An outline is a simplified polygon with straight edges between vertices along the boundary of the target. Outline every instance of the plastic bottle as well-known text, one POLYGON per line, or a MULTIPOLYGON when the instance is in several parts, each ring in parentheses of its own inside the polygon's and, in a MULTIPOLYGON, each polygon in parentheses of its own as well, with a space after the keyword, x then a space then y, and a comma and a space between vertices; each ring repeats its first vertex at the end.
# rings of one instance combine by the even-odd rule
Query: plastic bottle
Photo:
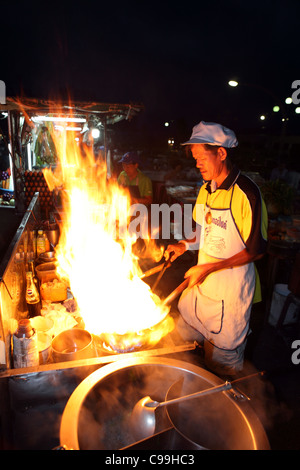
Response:
POLYGON ((49 252, 50 250, 50 242, 48 238, 46 233, 44 231, 44 235, 43 233, 45 240, 45 252, 49 252))
POLYGON ((38 230, 37 241, 37 247, 36 249, 37 257, 41 254, 45 252, 46 251, 46 247, 44 234, 43 230, 38 230))
POLYGON ((13 354, 14 368, 33 367, 39 365, 39 357, 38 344, 37 333, 32 327, 29 319, 24 319, 19 321, 17 329, 13 336, 13 354))
POLYGON ((26 300, 28 312, 28 316, 31 318, 35 316, 37 316, 41 314, 41 305, 39 292, 37 287, 33 279, 33 275, 32 272, 27 272, 26 275, 26 283, 27 281, 26 290, 26 300))

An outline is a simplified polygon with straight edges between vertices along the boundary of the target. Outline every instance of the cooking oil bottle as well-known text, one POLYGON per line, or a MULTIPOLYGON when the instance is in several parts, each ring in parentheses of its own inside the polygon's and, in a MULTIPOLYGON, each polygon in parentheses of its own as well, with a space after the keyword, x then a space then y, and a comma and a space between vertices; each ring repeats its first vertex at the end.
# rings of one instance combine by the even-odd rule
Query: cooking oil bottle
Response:
POLYGON ((46 251, 46 246, 44 234, 43 230, 38 230, 37 241, 37 249, 36 247, 37 257, 46 251))
POLYGON ((48 238, 46 234, 43 230, 38 230, 37 243, 37 258, 40 254, 51 251, 50 250, 50 243, 48 238))

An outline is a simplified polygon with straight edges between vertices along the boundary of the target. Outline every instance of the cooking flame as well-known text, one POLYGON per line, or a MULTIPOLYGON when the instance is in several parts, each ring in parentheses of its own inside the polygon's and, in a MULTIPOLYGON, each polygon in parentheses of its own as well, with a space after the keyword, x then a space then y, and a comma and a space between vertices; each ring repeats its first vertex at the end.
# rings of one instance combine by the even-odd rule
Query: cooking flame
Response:
POLYGON ((63 211, 60 240, 56 247, 57 269, 59 275, 68 281, 87 330, 96 335, 100 335, 112 349, 127 350, 143 344, 155 344, 173 328, 173 320, 168 314, 170 309, 164 305, 159 297, 153 293, 148 285, 140 279, 142 272, 138 263, 138 259, 132 252, 133 245, 136 241, 136 235, 128 232, 130 201, 128 193, 115 182, 107 177, 106 163, 95 159, 91 148, 82 149, 77 143, 73 132, 62 132, 54 137, 59 162, 55 169, 44 169, 44 175, 50 190, 61 188, 63 211))

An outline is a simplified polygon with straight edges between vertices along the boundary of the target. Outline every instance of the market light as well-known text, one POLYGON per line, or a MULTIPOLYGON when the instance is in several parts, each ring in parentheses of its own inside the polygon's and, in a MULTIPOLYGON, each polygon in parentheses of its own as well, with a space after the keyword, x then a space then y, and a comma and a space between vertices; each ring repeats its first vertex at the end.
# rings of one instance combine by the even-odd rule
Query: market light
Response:
POLYGON ((265 115, 261 115, 260 118, 260 120, 265 120, 266 118, 266 116, 265 115))
POLYGON ((58 117, 50 116, 35 116, 31 118, 33 122, 68 122, 81 123, 85 123, 86 121, 86 119, 84 118, 68 117, 62 117, 56 116, 58 117))
POLYGON ((92 137, 95 139, 99 138, 100 136, 100 130, 96 128, 93 128, 91 132, 92 133, 92 137))
POLYGON ((295 112, 296 114, 300 114, 300 107, 296 107, 298 108, 295 108, 295 112))
POLYGON ((30 142, 28 142, 27 147, 27 160, 28 170, 30 171, 32 170, 31 157, 31 149, 30 142))
POLYGON ((67 127, 56 125, 55 126, 55 130, 62 131, 66 130, 67 131, 71 131, 76 132, 76 131, 80 132, 82 130, 81 127, 67 126, 67 127))
POLYGON ((292 103, 292 99, 293 98, 289 97, 285 99, 285 103, 287 104, 291 104, 292 103))
POLYGON ((279 112, 280 111, 280 107, 277 105, 276 104, 273 108, 273 112, 279 112))
POLYGON ((169 125, 169 122, 165 122, 164 125, 166 127, 170 126, 169 125))
POLYGON ((233 87, 237 87, 238 86, 238 82, 234 80, 230 80, 228 83, 229 86, 233 87))

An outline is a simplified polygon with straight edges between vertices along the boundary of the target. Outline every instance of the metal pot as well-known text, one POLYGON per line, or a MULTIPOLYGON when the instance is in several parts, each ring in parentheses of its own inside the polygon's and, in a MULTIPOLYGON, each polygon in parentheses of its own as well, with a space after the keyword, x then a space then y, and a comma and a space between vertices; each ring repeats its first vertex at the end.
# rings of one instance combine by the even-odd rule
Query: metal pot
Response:
POLYGON ((91 335, 88 331, 77 328, 66 330, 57 335, 52 341, 51 347, 52 349, 52 357, 54 362, 62 362, 83 359, 91 358, 95 356, 95 353, 93 345, 93 339, 91 335))
POLYGON ((53 224, 51 225, 50 225, 48 230, 46 230, 46 234, 51 245, 54 247, 56 246, 59 240, 60 234, 60 232, 58 226, 54 224, 53 224))
POLYGON ((47 263, 52 262, 56 260, 55 256, 55 252, 53 251, 48 251, 50 252, 41 253, 38 258, 37 261, 37 263, 47 263))
MULTIPOLYGON (((263 428, 256 426, 253 436, 249 435, 249 431, 253 426, 250 420, 256 418, 251 413, 249 406, 247 412, 243 420, 240 415, 243 411, 238 400, 248 400, 243 395, 233 390, 231 391, 219 393, 218 396, 214 395, 209 395, 189 401, 182 402, 177 404, 171 405, 166 408, 166 413, 170 422, 180 437, 189 442, 190 448, 201 450, 229 450, 260 449, 262 444, 264 449, 268 449, 268 443, 263 428), (234 401, 228 402, 228 396, 235 397, 234 401), (213 429, 215 432, 207 432, 208 429, 213 429), (222 424, 219 423, 222 416, 222 424)), ((191 382, 180 380, 170 387, 166 395, 166 401, 171 399, 197 392, 201 382, 197 377, 191 382)), ((177 440, 181 438, 176 436, 177 440)))
POLYGON ((184 378, 184 388, 201 390, 222 383, 221 379, 202 368, 185 362, 164 358, 135 358, 121 360, 101 368, 90 375, 75 389, 68 402, 63 413, 60 430, 60 444, 67 449, 89 450, 96 449, 112 450, 125 449, 198 449, 202 448, 223 449, 269 449, 269 443, 260 421, 247 401, 237 401, 230 392, 222 392, 216 399, 217 405, 210 403, 209 409, 206 402, 205 412, 209 411, 210 419, 204 419, 200 411, 196 413, 191 404, 182 417, 183 408, 178 409, 178 418, 172 410, 168 415, 159 417, 154 436, 136 443, 130 431, 130 417, 134 406, 141 397, 148 395, 154 400, 163 401, 173 383, 184 378), (184 429, 184 423, 192 422, 192 429, 184 429), (197 434, 201 428, 201 439, 197 439, 197 434))

